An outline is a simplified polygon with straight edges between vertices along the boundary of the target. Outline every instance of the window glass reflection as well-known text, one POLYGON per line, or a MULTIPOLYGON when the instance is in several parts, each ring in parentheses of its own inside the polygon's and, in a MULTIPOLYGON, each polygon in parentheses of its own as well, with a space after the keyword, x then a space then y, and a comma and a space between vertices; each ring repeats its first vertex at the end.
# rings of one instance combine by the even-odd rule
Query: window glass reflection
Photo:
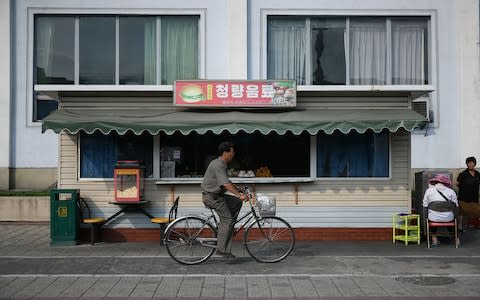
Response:
POLYGON ((120 17, 119 39, 120 71, 120 84, 134 84, 138 85, 151 84, 155 84, 156 74, 156 34, 155 17, 120 17))
POLYGON ((58 109, 58 97, 54 97, 53 95, 46 93, 34 93, 34 116, 33 121, 38 121, 42 120, 52 112, 58 109))
POLYGON ((80 79, 80 84, 115 84, 115 17, 80 17, 80 79))
POLYGON ((37 16, 35 19, 35 38, 34 42, 35 68, 35 84, 74 84, 74 17, 58 16, 37 16))
POLYGON ((312 79, 314 85, 337 85, 346 83, 345 43, 346 37, 345 19, 323 18, 312 20, 312 79))

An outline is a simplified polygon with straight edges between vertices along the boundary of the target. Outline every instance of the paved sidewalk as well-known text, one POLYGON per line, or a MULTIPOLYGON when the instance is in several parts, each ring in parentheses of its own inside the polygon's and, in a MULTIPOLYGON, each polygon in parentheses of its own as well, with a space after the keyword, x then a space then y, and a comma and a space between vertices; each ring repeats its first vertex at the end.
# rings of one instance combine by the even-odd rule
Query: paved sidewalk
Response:
POLYGON ((469 230, 462 235, 463 245, 458 250, 446 242, 437 248, 427 249, 425 244, 407 246, 386 241, 372 242, 298 242, 293 254, 283 261, 275 264, 260 264, 250 258, 240 243, 236 243, 234 249, 237 259, 214 257, 201 265, 193 266, 180 265, 171 259, 164 248, 155 243, 102 243, 92 246, 87 244, 67 247, 49 247, 49 225, 30 225, 10 223, 0 223, 0 298, 55 298, 104 299, 131 298, 140 299, 149 298, 242 299, 246 298, 267 299, 331 299, 345 298, 352 299, 416 298, 447 299, 480 299, 480 230, 469 230))

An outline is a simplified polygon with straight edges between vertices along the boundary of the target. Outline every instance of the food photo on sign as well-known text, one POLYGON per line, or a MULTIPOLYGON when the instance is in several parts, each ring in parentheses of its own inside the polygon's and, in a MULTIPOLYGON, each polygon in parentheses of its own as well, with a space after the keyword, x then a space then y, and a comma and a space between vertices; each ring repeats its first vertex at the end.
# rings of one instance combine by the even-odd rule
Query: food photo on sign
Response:
POLYGON ((205 100, 206 98, 201 87, 201 86, 193 84, 188 84, 183 87, 181 91, 180 96, 184 102, 189 103, 193 103, 205 100))

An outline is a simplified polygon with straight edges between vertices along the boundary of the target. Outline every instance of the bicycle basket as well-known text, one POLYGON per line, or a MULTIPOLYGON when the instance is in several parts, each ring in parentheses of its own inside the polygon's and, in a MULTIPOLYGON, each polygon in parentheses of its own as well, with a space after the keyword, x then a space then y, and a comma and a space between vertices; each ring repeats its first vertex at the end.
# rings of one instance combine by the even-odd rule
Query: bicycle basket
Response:
POLYGON ((275 216, 276 212, 276 200, 275 196, 271 196, 263 194, 257 194, 256 197, 256 203, 255 205, 260 216, 275 216))

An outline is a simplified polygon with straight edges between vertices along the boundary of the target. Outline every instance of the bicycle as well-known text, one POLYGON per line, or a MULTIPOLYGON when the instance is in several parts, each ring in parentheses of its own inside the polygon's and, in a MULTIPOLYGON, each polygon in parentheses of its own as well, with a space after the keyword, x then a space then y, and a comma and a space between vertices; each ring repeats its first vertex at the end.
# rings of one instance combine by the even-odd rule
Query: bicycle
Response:
MULTIPOLYGON (((243 191, 247 198, 250 206, 250 210, 238 218, 234 225, 241 225, 235 228, 232 236, 235 236, 244 229, 243 243, 249 255, 259 262, 266 263, 272 263, 281 261, 291 253, 295 244, 295 235, 293 230, 289 223, 282 218, 271 215, 262 215, 256 212, 253 202, 253 195, 246 186, 243 191)), ((181 217, 170 224, 166 230, 164 241, 168 254, 176 261, 183 264, 190 265, 202 263, 211 257, 215 251, 217 246, 217 226, 218 222, 213 210, 214 209, 210 209, 211 215, 194 215, 181 217)), ((257 198, 257 204, 261 203, 261 199, 257 198)))

